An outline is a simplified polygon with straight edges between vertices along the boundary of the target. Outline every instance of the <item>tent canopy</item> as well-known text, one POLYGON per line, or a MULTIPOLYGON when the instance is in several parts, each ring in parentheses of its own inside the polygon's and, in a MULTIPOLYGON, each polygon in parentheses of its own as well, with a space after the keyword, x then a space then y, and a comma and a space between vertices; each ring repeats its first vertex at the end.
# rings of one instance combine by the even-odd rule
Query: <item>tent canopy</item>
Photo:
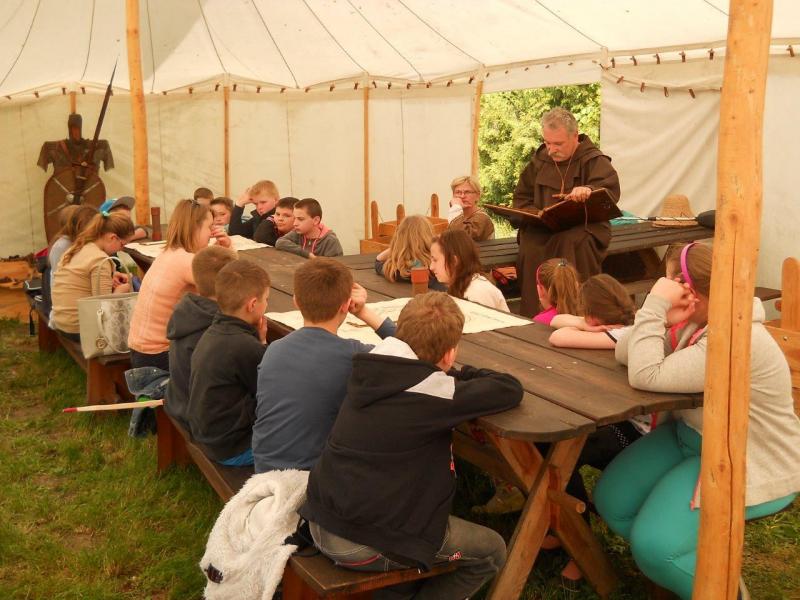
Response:
MULTIPOLYGON (((661 1, 605 0, 600 7, 595 0, 491 0, 171 0, 140 3, 140 30, 145 92, 160 93, 221 83, 295 89, 364 80, 424 84, 538 64, 633 55, 661 51, 724 46, 727 29, 726 0, 671 0, 661 1)), ((12 98, 62 89, 104 89, 114 62, 120 58, 115 86, 124 91, 128 85, 125 18, 125 0, 10 0, 0 3, 0 95, 12 98)), ((800 3, 790 0, 775 0, 772 38, 777 44, 800 41, 800 3)))

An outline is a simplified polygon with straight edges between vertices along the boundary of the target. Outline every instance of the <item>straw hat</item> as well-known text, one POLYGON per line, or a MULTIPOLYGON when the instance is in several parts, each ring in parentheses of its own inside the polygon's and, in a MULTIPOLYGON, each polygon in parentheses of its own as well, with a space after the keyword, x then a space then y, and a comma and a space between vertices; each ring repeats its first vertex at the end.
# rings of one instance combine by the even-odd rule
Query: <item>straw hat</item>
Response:
MULTIPOLYGON (((690 206, 689 201, 687 196, 679 194, 674 194, 668 196, 664 201, 658 217, 696 217, 690 206)), ((677 221, 672 221, 667 220, 663 221, 654 221, 652 226, 659 227, 689 227, 694 226, 698 223, 694 220, 688 221, 683 220, 677 221)))

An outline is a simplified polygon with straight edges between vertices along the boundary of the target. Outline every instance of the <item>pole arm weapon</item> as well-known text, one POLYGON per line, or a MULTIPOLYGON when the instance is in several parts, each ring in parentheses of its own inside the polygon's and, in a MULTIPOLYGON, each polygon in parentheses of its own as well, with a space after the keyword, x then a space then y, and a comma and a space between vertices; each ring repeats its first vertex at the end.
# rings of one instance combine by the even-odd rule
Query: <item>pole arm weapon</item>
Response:
POLYGON ((112 91, 112 86, 117 65, 116 61, 107 87, 98 119, 93 138, 90 143, 87 153, 79 166, 76 176, 76 187, 73 194, 72 204, 80 204, 88 175, 89 165, 96 166, 94 160, 94 156, 108 104, 112 91))

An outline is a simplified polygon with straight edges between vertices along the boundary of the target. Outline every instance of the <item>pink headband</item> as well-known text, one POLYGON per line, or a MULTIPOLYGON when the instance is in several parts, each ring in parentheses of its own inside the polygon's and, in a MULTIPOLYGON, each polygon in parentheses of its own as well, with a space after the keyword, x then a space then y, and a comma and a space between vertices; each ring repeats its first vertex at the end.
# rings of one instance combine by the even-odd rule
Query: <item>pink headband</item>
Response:
POLYGON ((697 243, 695 242, 691 242, 684 247, 681 252, 680 257, 680 266, 682 275, 685 283, 688 284, 690 288, 694 288, 693 283, 689 273, 687 262, 687 258, 688 252, 691 247, 697 243))

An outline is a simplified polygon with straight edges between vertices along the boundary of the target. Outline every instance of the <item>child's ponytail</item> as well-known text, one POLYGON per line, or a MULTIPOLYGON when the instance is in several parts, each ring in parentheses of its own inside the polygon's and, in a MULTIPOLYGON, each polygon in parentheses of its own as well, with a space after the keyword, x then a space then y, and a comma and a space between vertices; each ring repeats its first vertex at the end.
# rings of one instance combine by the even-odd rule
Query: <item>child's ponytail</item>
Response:
POLYGON ((579 305, 579 289, 580 283, 578 274, 574 267, 562 258, 554 258, 542 263, 537 271, 537 283, 543 287, 547 295, 551 305, 555 307, 560 314, 577 314, 579 305))
POLYGON ((94 242, 101 238, 104 234, 112 233, 116 235, 121 239, 130 238, 134 233, 134 225, 130 218, 125 214, 119 212, 115 213, 99 213, 94 216, 82 232, 77 235, 72 245, 64 254, 62 261, 66 266, 74 256, 89 243, 94 242))

